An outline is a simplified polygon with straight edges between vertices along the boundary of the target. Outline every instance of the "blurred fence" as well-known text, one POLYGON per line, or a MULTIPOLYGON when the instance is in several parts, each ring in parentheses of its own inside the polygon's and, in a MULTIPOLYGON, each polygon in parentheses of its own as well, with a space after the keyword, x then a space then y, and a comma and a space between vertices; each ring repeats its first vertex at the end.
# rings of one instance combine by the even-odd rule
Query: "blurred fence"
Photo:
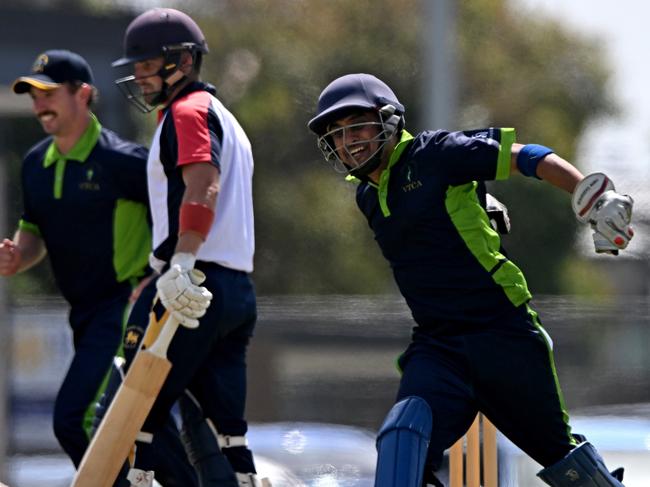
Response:
MULTIPOLYGON (((408 310, 399 296, 310 296, 260 297, 259 302, 259 321, 249 356, 249 386, 248 419, 255 422, 290 421, 309 421, 348 424, 376 430, 393 401, 399 377, 393 362, 408 342, 412 323, 408 310)), ((576 297, 540 296, 532 304, 539 312, 544 325, 554 341, 557 367, 569 411, 595 405, 649 402, 650 380, 650 304, 645 296, 622 297, 611 300, 586 301, 576 297)), ((16 302, 11 313, 13 325, 10 449, 12 453, 46 452, 59 449, 51 432, 51 408, 54 397, 72 354, 66 308, 61 300, 50 300, 16 302)))

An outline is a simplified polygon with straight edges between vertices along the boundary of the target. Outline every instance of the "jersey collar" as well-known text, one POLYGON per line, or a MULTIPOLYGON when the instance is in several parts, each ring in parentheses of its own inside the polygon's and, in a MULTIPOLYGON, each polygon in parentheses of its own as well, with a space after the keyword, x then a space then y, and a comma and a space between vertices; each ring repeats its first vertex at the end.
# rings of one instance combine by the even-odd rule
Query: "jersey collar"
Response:
POLYGON ((70 151, 66 154, 61 154, 53 140, 46 151, 43 163, 43 168, 48 168, 59 160, 73 160, 83 164, 96 144, 100 134, 102 127, 95 115, 91 112, 88 126, 83 134, 70 151))
MULTIPOLYGON (((382 174, 387 171, 398 161, 408 144, 408 142, 414 138, 408 131, 402 130, 401 134, 401 138, 396 145, 392 152, 387 165, 382 174)), ((363 179, 350 175, 345 176, 346 181, 360 183, 363 179)), ((374 187, 377 187, 377 184, 367 178, 363 180, 363 181, 374 187)), ((380 185, 381 183, 381 174, 380 176, 380 185)))
POLYGON ((186 85, 163 107, 158 111, 158 124, 164 116, 170 109, 175 102, 193 92, 198 91, 206 91, 216 97, 216 88, 211 84, 196 80, 190 82, 186 85))
POLYGON ((390 211, 387 204, 388 192, 388 187, 391 169, 397 162, 414 137, 407 131, 403 129, 400 140, 395 147, 389 159, 387 166, 380 175, 379 182, 377 189, 379 203, 384 217, 390 216, 390 211))

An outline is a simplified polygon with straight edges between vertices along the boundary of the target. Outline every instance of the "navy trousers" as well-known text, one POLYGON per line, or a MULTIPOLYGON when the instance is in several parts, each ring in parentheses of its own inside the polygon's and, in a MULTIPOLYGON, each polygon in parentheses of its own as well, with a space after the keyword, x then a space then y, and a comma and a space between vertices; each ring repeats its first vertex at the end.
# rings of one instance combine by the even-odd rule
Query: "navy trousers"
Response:
POLYGON ((435 471, 439 468, 444 452, 467 431, 477 413, 482 412, 505 435, 531 457, 545 467, 555 463, 561 459, 575 446, 555 369, 551 346, 535 312, 524 306, 498 323, 477 327, 472 331, 465 326, 462 334, 436 334, 419 327, 415 327, 412 342, 398 361, 403 372, 397 400, 413 395, 421 397, 430 405, 433 415, 433 425, 428 457, 429 466, 435 471))
POLYGON ((89 433, 94 411, 94 406, 102 390, 102 385, 121 342, 124 318, 127 311, 129 295, 132 289, 126 284, 123 292, 115 296, 94 302, 72 305, 69 318, 73 334, 74 356, 55 400, 53 424, 55 436, 64 450, 71 459, 75 466, 78 466, 89 443, 89 433))
MULTIPOLYGON (((246 352, 257 318, 254 286, 247 273, 226 268, 214 263, 199 262, 195 266, 206 274, 206 281, 202 284, 212 292, 213 298, 210 306, 197 329, 188 329, 180 325, 168 350, 168 358, 173 365, 142 430, 156 435, 162 429, 172 407, 186 389, 198 400, 205 417, 210 419, 220 434, 232 436, 243 436, 247 431, 247 423, 244 418, 246 394, 246 352)), ((154 281, 144 291, 134 308, 129 319, 125 345, 125 355, 129 364, 133 357, 146 326, 156 291, 154 281)), ((252 455, 247 447, 236 447, 223 450, 234 469, 240 472, 255 472, 252 455)), ((153 469, 153 458, 148 447, 139 443, 136 458, 136 467, 144 469, 153 469)), ((153 310, 159 314, 163 310, 161 305, 155 305, 153 310)))

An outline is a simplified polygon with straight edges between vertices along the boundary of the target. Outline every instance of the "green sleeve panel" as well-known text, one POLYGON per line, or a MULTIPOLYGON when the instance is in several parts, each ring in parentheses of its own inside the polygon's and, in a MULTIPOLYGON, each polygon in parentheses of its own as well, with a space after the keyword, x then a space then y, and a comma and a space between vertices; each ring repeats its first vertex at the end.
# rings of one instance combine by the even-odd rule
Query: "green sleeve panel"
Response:
POLYGON ((151 250, 151 232, 147 218, 147 209, 143 204, 124 199, 118 199, 114 216, 114 242, 113 263, 118 281, 122 282, 142 276, 148 261, 148 257, 151 250))
POLYGON ((511 128, 503 128, 499 130, 501 132, 500 149, 497 163, 496 180, 504 180, 509 178, 511 170, 511 159, 512 145, 515 143, 516 139, 515 129, 511 128))
POLYGON ((18 229, 25 231, 27 231, 39 237, 41 237, 41 233, 39 228, 36 224, 25 221, 24 219, 20 219, 18 223, 18 229))
POLYGON ((490 273, 495 283, 501 287, 508 298, 515 307, 527 302, 532 297, 528 289, 525 278, 520 269, 500 252, 500 237, 490 224, 487 215, 481 206, 476 191, 478 183, 474 181, 463 185, 451 186, 447 189, 445 204, 447 212, 454 226, 472 254, 486 271, 490 273))
POLYGON ((563 420, 566 426, 566 431, 570 441, 573 445, 577 444, 575 439, 571 433, 571 428, 569 424, 569 416, 562 391, 560 385, 553 354, 552 344, 549 335, 543 327, 539 319, 537 312, 529 306, 527 304, 527 311, 535 326, 539 331, 543 339, 547 349, 551 366, 555 384, 555 386, 559 400, 562 412, 563 420))

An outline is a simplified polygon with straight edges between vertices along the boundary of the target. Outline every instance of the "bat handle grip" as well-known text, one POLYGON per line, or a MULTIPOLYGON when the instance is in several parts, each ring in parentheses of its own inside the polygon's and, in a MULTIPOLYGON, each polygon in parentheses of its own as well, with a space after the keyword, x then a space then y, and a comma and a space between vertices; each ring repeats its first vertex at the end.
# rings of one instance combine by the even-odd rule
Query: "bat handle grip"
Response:
POLYGON ((149 349, 149 352, 161 358, 166 358, 168 348, 179 325, 178 319, 177 321, 171 313, 162 328, 159 335, 149 349))

